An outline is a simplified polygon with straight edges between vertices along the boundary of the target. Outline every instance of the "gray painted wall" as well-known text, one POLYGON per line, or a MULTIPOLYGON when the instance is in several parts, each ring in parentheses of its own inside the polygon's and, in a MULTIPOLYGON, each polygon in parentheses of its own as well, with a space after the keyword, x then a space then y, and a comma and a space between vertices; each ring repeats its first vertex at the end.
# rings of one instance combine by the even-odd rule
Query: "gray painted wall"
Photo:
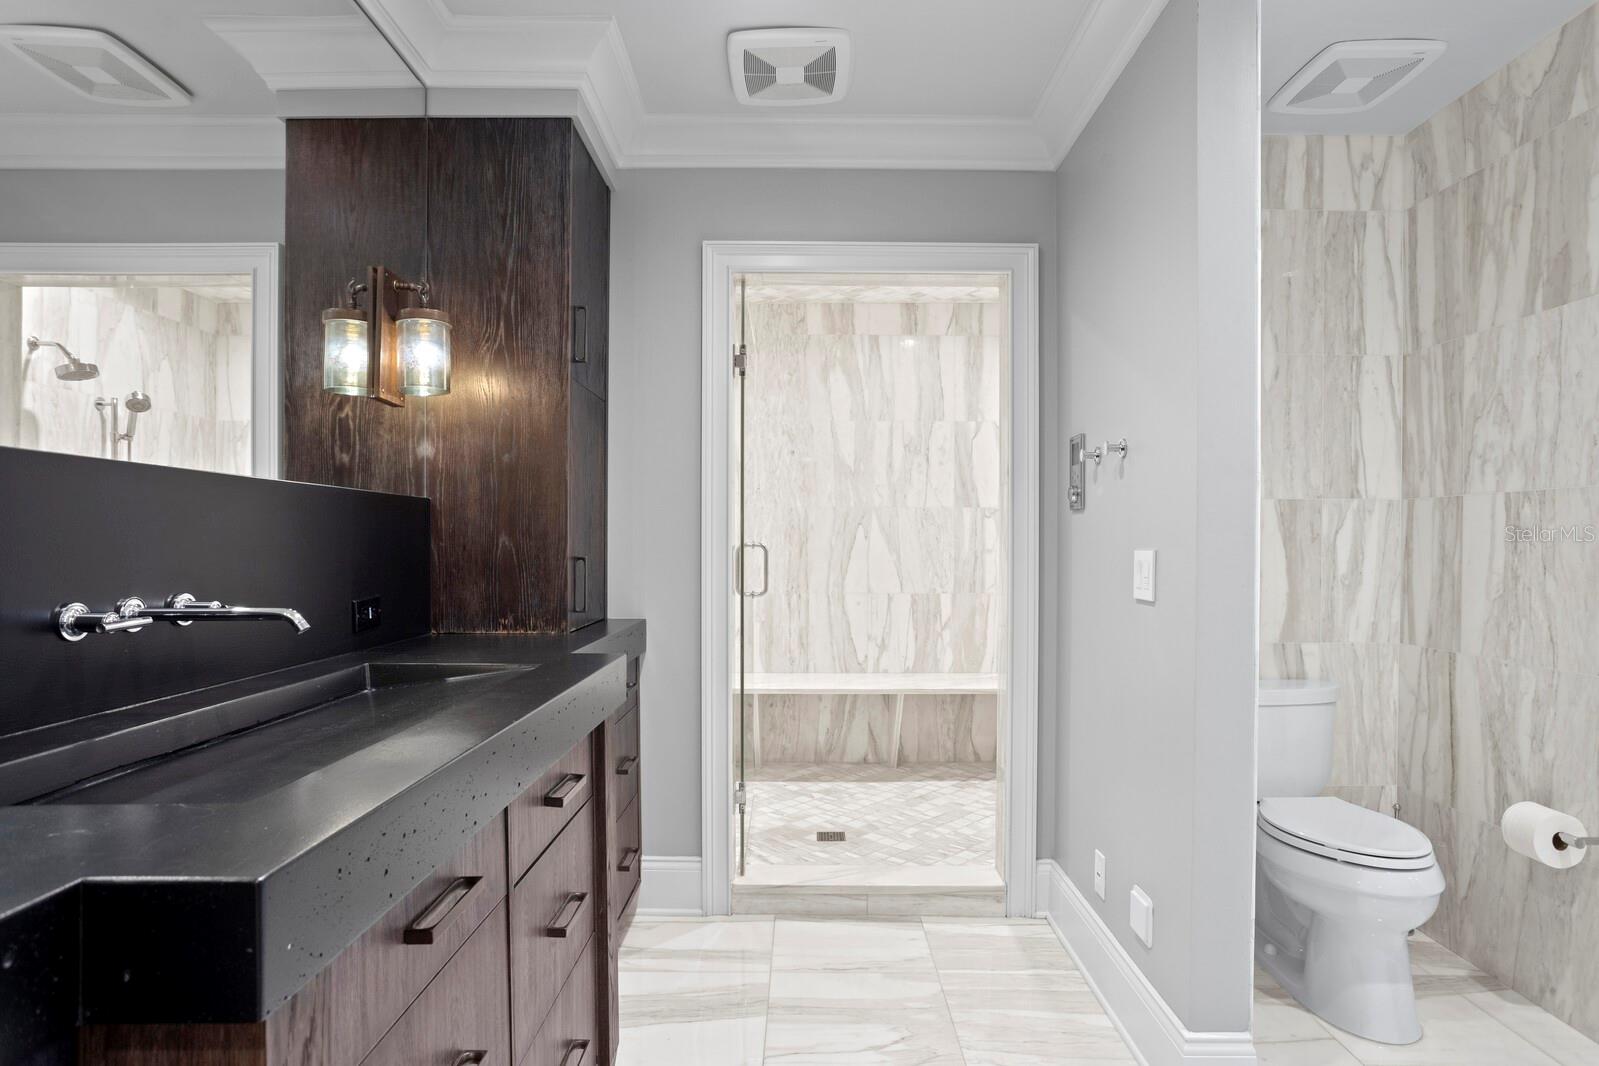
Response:
POLYGON ((612 322, 610 410, 610 608, 613 614, 645 616, 650 622, 643 743, 647 751, 645 853, 652 856, 700 856, 700 406, 702 242, 709 239, 1036 242, 1041 246, 1043 346, 1046 380, 1052 380, 1058 314, 1055 302, 1056 187, 1053 174, 908 171, 655 170, 623 172, 613 197, 612 322))
POLYGON ((283 170, 157 171, 121 170, 0 170, 0 242, 279 242, 283 241, 285 183, 283 170))
POLYGON ((1067 158, 1059 174, 1063 373, 1051 406, 1066 413, 1061 433, 1131 442, 1127 460, 1089 468, 1087 509, 1062 519, 1063 571, 1056 645, 1043 658, 1059 661, 1063 687, 1054 742, 1053 855, 1188 1029, 1239 1032, 1250 1025, 1253 852, 1256 531, 1258 504, 1258 127, 1255 0, 1172 0, 1067 158), (1157 604, 1136 604, 1130 592, 1134 548, 1156 549, 1157 604), (1129 891, 1136 883, 1154 901, 1154 946, 1146 948, 1128 928, 1129 891), (1094 849, 1107 856, 1107 899, 1092 893, 1094 849))

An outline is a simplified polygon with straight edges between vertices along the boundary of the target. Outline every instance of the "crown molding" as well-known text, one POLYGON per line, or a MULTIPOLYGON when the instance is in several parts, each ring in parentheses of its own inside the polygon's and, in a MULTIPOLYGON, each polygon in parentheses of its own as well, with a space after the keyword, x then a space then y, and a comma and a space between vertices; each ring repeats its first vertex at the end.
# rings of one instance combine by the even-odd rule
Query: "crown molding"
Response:
POLYGON ((15 169, 281 169, 284 164, 283 122, 270 116, 78 115, 35 114, 31 115, 0 115, 0 167, 15 169))
MULTIPOLYGON (((1160 13, 1167 0, 1091 0, 1031 116, 696 115, 648 112, 617 22, 609 16, 474 15, 454 12, 445 0, 359 0, 366 16, 214 18, 205 23, 243 56, 277 95, 281 117, 415 115, 571 117, 599 165, 613 181, 618 169, 667 167, 947 169, 1052 171, 1057 168, 1160 13)), ((85 117, 0 116, 0 132, 20 131, 0 141, 0 167, 60 166, 257 168, 282 165, 282 136, 277 117, 191 118, 165 128, 135 122, 144 116, 85 117), (89 144, 75 143, 92 127, 89 144)))
POLYGON ((1051 169, 1058 168, 1149 32, 1169 0, 1092 0, 1044 91, 1033 117, 1034 126, 1050 146, 1051 169))

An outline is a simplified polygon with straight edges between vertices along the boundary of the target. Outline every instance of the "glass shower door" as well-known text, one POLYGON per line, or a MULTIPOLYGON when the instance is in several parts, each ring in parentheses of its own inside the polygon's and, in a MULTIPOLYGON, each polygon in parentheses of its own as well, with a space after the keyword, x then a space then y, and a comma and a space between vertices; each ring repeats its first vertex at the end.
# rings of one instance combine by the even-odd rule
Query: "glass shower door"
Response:
POLYGON ((766 594, 769 584, 769 554, 766 544, 750 541, 747 518, 748 509, 747 410, 748 371, 746 279, 739 277, 737 299, 738 340, 733 353, 733 482, 731 496, 735 612, 733 659, 735 673, 731 691, 736 702, 734 715, 733 760, 736 876, 745 876, 748 867, 749 795, 747 784, 750 757, 751 717, 755 695, 749 691, 752 625, 755 601, 766 594))

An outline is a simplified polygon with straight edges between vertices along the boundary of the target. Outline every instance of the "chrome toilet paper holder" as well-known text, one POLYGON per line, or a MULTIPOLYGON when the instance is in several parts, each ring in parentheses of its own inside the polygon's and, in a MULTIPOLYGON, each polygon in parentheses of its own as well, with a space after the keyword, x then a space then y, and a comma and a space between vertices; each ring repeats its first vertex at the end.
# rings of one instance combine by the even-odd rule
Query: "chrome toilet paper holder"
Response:
POLYGON ((1591 845, 1599 845, 1599 836, 1591 836, 1579 837, 1569 832, 1559 831, 1554 834, 1553 845, 1558 850, 1565 850, 1569 848, 1584 849, 1591 845))

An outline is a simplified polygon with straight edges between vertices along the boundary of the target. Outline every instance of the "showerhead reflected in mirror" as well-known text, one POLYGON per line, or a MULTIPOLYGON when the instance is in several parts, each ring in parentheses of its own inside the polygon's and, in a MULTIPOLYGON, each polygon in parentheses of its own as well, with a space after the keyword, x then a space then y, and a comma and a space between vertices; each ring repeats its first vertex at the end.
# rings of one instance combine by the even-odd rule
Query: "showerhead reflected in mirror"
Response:
POLYGON ((66 361, 54 368, 54 374, 59 380, 72 381, 90 380, 99 376, 99 369, 97 365, 79 360, 62 343, 51 341, 41 341, 37 336, 29 336, 26 343, 30 356, 42 347, 50 347, 58 350, 66 361))
POLYGON ((86 456, 239 474, 254 473, 255 328, 252 274, 244 273, 190 274, 27 273, 0 273, 0 444, 86 456))

